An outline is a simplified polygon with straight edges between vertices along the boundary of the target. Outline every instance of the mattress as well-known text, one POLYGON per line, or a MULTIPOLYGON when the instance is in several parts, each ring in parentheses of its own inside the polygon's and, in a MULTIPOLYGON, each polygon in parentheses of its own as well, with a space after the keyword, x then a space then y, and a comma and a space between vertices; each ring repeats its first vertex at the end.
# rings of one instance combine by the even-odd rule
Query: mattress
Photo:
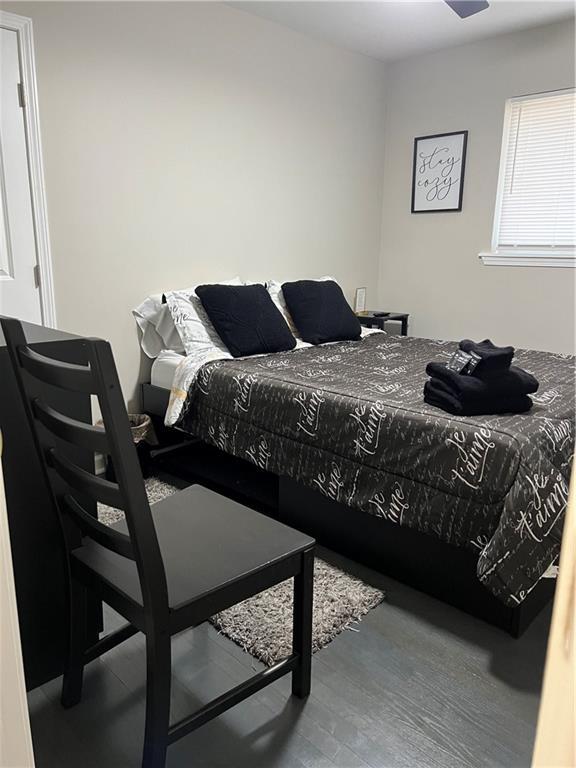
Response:
POLYGON ((163 350, 153 362, 151 370, 151 384, 158 387, 170 390, 172 386, 177 366, 185 359, 185 356, 171 350, 163 350))
MULTIPOLYGON (((533 373, 542 383, 528 414, 472 417, 455 417, 423 402, 426 362, 449 359, 456 347, 455 343, 406 337, 379 335, 349 342, 253 358, 210 362, 201 367, 190 386, 179 425, 220 449, 278 475, 284 475, 354 509, 436 537, 440 540, 478 552, 478 575, 483 584, 508 605, 518 605, 558 556, 574 441, 574 357, 519 349, 514 362, 533 373)), ((179 370, 177 380, 185 376, 186 362, 179 370)))

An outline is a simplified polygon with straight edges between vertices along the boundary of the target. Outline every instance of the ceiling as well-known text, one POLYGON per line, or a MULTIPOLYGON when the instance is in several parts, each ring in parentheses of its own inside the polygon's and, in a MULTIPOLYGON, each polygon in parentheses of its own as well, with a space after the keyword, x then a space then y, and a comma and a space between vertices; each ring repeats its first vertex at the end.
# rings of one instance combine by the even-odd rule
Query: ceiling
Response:
POLYGON ((443 0, 403 0, 341 1, 335 2, 331 0, 290 2, 282 0, 240 1, 229 3, 237 8, 286 26, 301 33, 380 60, 389 61, 454 46, 504 33, 541 25, 574 16, 574 2, 562 0, 492 0, 488 9, 466 19, 460 19, 443 0))

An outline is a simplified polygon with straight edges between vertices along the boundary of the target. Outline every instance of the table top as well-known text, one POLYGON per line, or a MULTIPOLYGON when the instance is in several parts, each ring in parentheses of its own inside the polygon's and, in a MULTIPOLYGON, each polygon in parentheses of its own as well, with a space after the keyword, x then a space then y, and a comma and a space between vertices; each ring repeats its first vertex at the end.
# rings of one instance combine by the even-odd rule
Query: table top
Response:
POLYGON ((364 318, 373 319, 391 320, 398 319, 407 318, 409 315, 409 313, 392 312, 388 312, 379 315, 374 313, 382 312, 379 310, 370 310, 372 311, 358 312, 356 316, 360 319, 364 318))
MULTIPOLYGON (((22 323, 27 343, 31 344, 38 343, 81 339, 82 337, 63 331, 27 322, 22 323)), ((1 328, 0 331, 0 347, 7 346, 1 328)))

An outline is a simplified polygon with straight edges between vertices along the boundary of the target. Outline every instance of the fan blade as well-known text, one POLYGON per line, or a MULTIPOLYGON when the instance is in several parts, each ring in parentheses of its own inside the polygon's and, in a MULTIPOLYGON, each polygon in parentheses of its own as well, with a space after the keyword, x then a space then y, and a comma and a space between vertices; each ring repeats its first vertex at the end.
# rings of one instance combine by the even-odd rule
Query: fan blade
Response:
POLYGON ((461 18, 466 18, 488 8, 490 4, 485 0, 445 0, 448 6, 461 18))

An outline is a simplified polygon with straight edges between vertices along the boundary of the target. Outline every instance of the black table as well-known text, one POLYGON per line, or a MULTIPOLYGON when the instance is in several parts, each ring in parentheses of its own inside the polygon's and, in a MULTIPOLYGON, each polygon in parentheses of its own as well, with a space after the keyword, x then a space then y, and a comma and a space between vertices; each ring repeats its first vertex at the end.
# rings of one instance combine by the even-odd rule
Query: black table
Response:
MULTIPOLYGON (((68 633, 66 594, 65 554, 58 521, 34 446, 33 439, 20 398, 3 336, 0 330, 0 426, 4 440, 3 466, 9 527, 26 685, 29 690, 62 674, 68 633)), ((26 338, 41 353, 48 356, 53 355, 72 363, 85 363, 84 340, 67 333, 31 324, 24 323, 26 338)), ((38 391, 48 403, 70 417, 91 423, 91 395, 71 393, 37 382, 38 391)), ((101 623, 100 601, 92 601, 89 607, 88 625, 89 643, 97 639, 101 623)), ((87 452, 81 456, 75 455, 75 459, 88 470, 94 456, 87 452)), ((73 448, 62 443, 62 450, 66 454, 73 448)))
POLYGON ((408 323, 409 313, 405 313, 387 312, 383 315, 377 317, 374 313, 379 311, 377 310, 366 313, 357 315, 359 321, 362 325, 370 328, 375 327, 384 330, 385 323, 389 321, 396 321, 401 323, 401 335, 406 336, 408 331, 408 323))

